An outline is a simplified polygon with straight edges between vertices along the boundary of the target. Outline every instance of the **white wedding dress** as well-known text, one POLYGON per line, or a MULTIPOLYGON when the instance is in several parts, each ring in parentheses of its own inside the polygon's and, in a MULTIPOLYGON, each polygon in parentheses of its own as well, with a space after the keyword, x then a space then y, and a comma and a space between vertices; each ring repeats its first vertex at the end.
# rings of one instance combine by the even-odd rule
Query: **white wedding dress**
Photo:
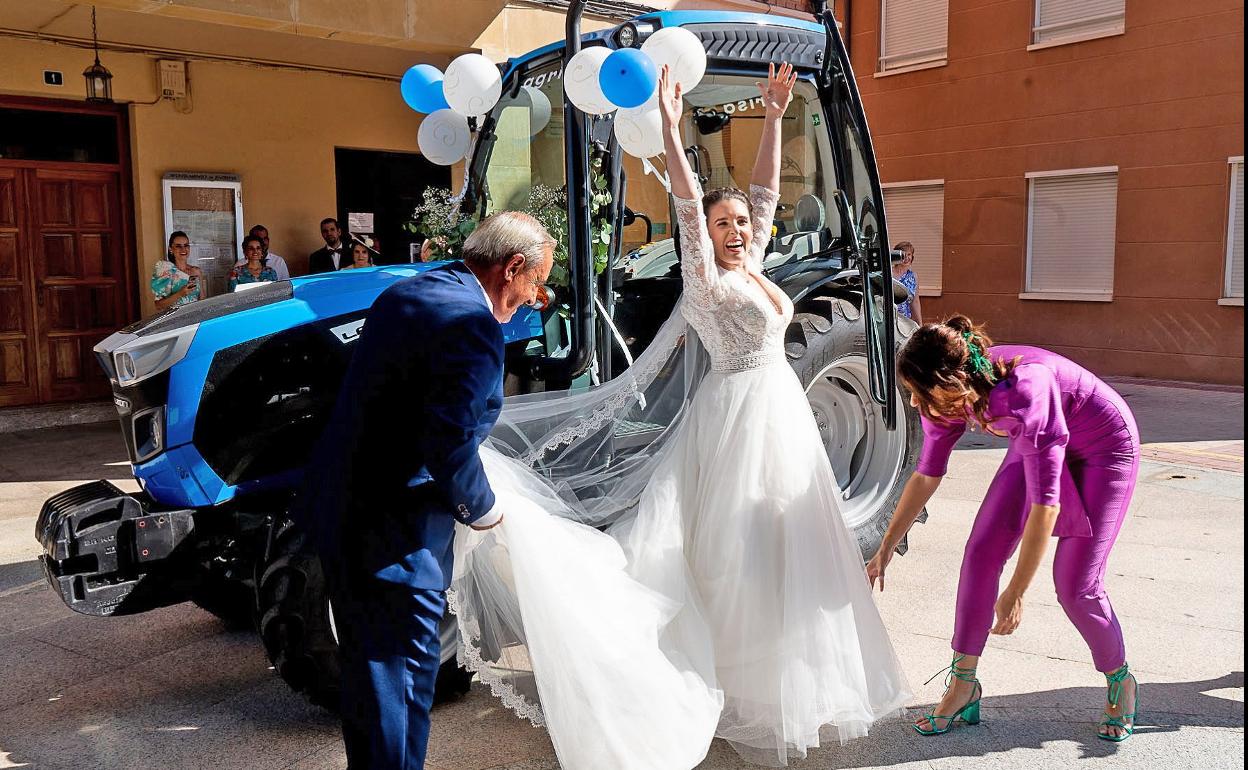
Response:
MULTIPOLYGON (((802 387, 784 357, 783 337, 794 308, 778 290, 779 308, 756 279, 716 267, 699 201, 675 200, 684 247, 681 312, 709 353, 711 366, 669 431, 643 463, 616 459, 590 483, 552 483, 531 468, 548 450, 582 442, 634 398, 650 376, 660 380, 668 371, 637 361, 639 382, 586 397, 549 440, 527 455, 484 447, 482 454, 505 521, 486 533, 460 529, 456 539, 456 575, 448 598, 461 621, 461 659, 514 711, 547 728, 562 766, 570 770, 688 770, 703 760, 713 737, 726 738, 746 760, 777 767, 830 739, 842 742, 865 735, 873 722, 902 708, 910 693, 865 578, 861 554, 836 505, 840 493, 802 387), (591 526, 605 499, 628 511, 604 532, 591 526)), ((752 271, 758 272, 778 197, 768 189, 753 187, 752 271)), ((678 318, 664 327, 654 345, 680 342, 678 318)))

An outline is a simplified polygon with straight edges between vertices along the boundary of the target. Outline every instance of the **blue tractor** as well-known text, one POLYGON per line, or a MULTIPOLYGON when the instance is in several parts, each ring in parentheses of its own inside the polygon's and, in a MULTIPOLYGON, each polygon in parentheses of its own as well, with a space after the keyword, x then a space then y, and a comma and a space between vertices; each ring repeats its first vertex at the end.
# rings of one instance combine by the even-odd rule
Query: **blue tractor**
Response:
MULTIPOLYGON (((569 9, 566 39, 503 64, 504 98, 482 122, 467 170, 462 213, 475 218, 522 206, 539 185, 566 194, 566 302, 522 312, 506 327, 508 394, 581 388, 617 376, 647 345, 680 296, 679 242, 662 222, 673 222, 665 189, 651 165, 624 156, 612 134, 613 116, 587 117, 564 100, 563 64, 583 46, 638 47, 658 29, 679 25, 699 36, 708 53, 707 77, 686 96, 686 154, 705 186, 744 185, 763 112, 755 85, 772 62, 791 61, 801 76, 784 125, 781 200, 765 265, 768 275, 791 296, 797 309, 786 338, 786 352, 805 386, 843 492, 843 509, 866 555, 875 550, 915 459, 920 435, 918 420, 899 397, 893 371, 895 347, 914 327, 893 312, 906 290, 891 280, 882 195, 866 121, 845 48, 830 11, 821 6, 813 21, 754 14, 692 11, 645 14, 609 30, 580 34, 581 0, 569 9), (563 106, 533 132, 541 101, 563 106)), ((392 282, 431 267, 423 264, 382 267, 283 281, 170 309, 120 330, 95 348, 110 381, 139 494, 128 494, 103 481, 85 484, 46 500, 36 525, 48 581, 70 608, 92 616, 125 615, 190 600, 234 623, 256 625, 275 668, 291 686, 326 706, 337 702, 338 676, 334 622, 318 561, 287 514, 311 447, 324 427, 370 304, 392 282)), ((447 623, 442 688, 461 691, 468 681, 454 663, 454 627, 447 623)), ((620 425, 618 453, 663 427, 620 425)))

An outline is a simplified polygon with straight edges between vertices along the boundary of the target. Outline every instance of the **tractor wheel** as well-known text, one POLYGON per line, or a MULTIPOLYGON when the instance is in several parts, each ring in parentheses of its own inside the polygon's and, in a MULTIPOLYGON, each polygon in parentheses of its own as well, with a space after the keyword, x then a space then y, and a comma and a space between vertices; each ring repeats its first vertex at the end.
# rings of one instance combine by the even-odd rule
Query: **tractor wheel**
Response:
MULTIPOLYGON (((320 560, 288 520, 276 529, 267 559, 260 567, 258 579, 259 629, 266 652, 277 673, 295 690, 304 694, 312 703, 335 711, 339 708, 341 674, 334 617, 320 560)), ((468 691, 472 675, 458 666, 455 659, 458 641, 454 618, 448 613, 442 625, 442 662, 437 679, 434 703, 456 699, 468 691)))
MULTIPOLYGON (((842 494, 839 506, 849 528, 854 532, 865 560, 873 556, 880 545, 902 491, 916 464, 922 441, 921 425, 917 413, 898 392, 899 413, 897 430, 886 430, 882 420, 882 408, 870 397, 866 338, 857 304, 843 298, 823 297, 816 299, 794 317, 786 333, 786 354, 804 387, 842 494)), ((897 338, 900 346, 917 327, 907 319, 899 319, 897 338)), ((907 546, 904 540, 896 551, 903 554, 907 546)))

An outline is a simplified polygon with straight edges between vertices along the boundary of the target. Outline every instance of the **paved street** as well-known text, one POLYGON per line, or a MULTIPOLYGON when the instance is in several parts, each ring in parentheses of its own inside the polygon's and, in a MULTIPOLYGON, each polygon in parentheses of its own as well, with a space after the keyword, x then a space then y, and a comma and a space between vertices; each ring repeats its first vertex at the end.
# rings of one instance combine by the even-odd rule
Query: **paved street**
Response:
MULTIPOLYGON (((1105 687, 1078 635, 1066 620, 1043 574, 1028 597, 1022 627, 1011 637, 993 638, 980 667, 985 690, 984 723, 937 738, 919 738, 902 720, 883 724, 863 741, 820 749, 794 768, 1065 768, 1082 759, 1091 767, 1241 768, 1244 761, 1244 506, 1242 391, 1169 387, 1130 381, 1117 384, 1136 411, 1147 447, 1135 503, 1110 565, 1109 588, 1127 635, 1129 658, 1142 683, 1140 732, 1122 746, 1097 741, 1093 733, 1105 687)), ((227 631, 216 619, 188 604, 118 620, 90 618, 71 614, 38 576, 33 525, 39 506, 51 494, 82 481, 108 477, 132 489, 115 425, 108 423, 0 435, 0 768, 341 768, 345 765, 335 720, 291 693, 273 674, 254 634, 227 631)), ((921 707, 940 697, 940 681, 921 683, 947 663, 955 584, 961 551, 979 500, 1003 451, 996 439, 971 434, 954 457, 948 478, 930 508, 931 519, 911 534, 911 553, 893 563, 880 605, 921 707)), ((428 765, 431 770, 553 770, 558 767, 545 734, 510 715, 480 686, 466 698, 436 711, 428 765)), ((745 768, 728 747, 717 742, 702 770, 745 768)))

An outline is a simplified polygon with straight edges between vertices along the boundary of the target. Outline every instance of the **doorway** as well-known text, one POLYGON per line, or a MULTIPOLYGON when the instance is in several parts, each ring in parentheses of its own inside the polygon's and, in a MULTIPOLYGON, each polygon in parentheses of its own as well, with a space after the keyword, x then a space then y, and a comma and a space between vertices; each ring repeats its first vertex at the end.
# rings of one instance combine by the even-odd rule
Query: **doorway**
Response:
POLYGON ((402 225, 411 220, 415 208, 422 203, 425 189, 429 186, 450 188, 450 168, 430 163, 420 154, 335 148, 336 190, 339 222, 344 230, 352 230, 354 235, 371 235, 381 256, 374 258, 378 265, 412 262, 421 242, 421 237, 406 231, 402 225), (353 230, 350 223, 353 218, 359 223, 353 230))
POLYGON ((111 389, 91 350, 95 344, 137 316, 131 241, 132 205, 125 173, 128 164, 124 110, 114 105, 97 106, 12 98, 0 101, 0 407, 107 398, 111 389))

